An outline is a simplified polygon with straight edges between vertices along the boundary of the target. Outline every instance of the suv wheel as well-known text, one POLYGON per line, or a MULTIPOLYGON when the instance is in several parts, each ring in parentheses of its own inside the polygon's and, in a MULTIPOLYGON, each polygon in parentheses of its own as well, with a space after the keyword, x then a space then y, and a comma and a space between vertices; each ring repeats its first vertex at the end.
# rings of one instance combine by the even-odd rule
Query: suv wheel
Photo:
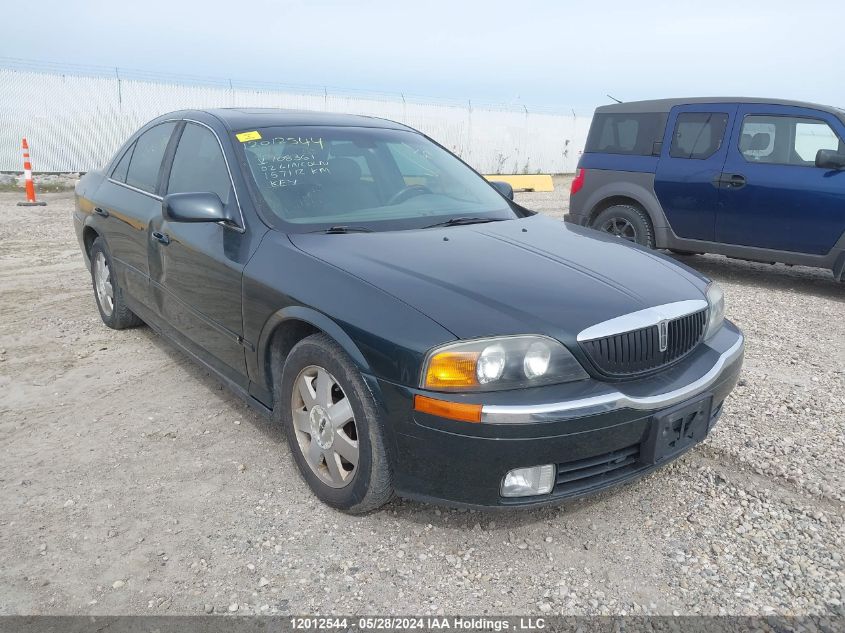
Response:
POLYGON ((633 242, 649 248, 654 248, 655 244, 654 233, 650 218, 645 211, 636 206, 620 204, 611 206, 597 215, 591 224, 592 228, 600 230, 625 240, 633 242))
POLYGON ((336 342, 324 334, 315 334, 299 342, 290 352, 275 386, 274 417, 283 424, 291 451, 301 474, 317 497, 328 505, 353 514, 359 514, 375 509, 389 501, 393 497, 392 477, 385 446, 382 417, 371 393, 354 363, 336 342))

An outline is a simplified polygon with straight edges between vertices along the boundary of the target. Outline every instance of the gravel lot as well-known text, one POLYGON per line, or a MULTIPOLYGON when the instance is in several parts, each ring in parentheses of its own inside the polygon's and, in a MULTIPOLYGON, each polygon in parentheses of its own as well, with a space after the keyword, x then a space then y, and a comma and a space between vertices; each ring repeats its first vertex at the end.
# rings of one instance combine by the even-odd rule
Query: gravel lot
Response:
MULTIPOLYGON (((300 480, 281 433, 148 328, 115 333, 101 324, 70 220, 71 194, 46 194, 47 208, 16 208, 19 193, 0 193, 0 446, 0 614, 200 614, 205 612, 270 613, 677 614, 842 614, 845 587, 845 288, 824 271, 752 264, 708 256, 684 257, 683 261, 720 281, 726 290, 728 315, 746 331, 748 342, 744 375, 711 439, 678 461, 638 482, 562 508, 510 513, 457 512, 400 500, 368 517, 349 517, 319 504, 300 480)), ((568 189, 563 178, 554 194, 519 194, 522 204, 559 216, 565 211, 568 189)))

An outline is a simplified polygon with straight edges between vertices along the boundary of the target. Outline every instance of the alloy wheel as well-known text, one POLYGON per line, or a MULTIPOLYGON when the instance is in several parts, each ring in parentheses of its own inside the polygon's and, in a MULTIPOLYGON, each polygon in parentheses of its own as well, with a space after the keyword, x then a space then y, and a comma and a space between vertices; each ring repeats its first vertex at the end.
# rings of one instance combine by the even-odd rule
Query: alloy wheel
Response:
POLYGON ((101 251, 96 254, 93 268, 94 272, 94 281, 95 289, 100 306, 106 316, 111 316, 114 309, 114 292, 111 280, 110 268, 103 252, 101 251))
POLYGON ((637 235, 635 227, 631 222, 624 218, 615 217, 609 219, 602 225, 601 230, 626 240, 636 242, 637 240, 637 235))
POLYGON ((350 402, 337 380, 324 368, 312 365, 304 368, 294 382, 291 403, 293 424, 298 445, 309 467, 322 482, 333 488, 342 488, 351 483, 357 470, 359 458, 358 431, 350 402))

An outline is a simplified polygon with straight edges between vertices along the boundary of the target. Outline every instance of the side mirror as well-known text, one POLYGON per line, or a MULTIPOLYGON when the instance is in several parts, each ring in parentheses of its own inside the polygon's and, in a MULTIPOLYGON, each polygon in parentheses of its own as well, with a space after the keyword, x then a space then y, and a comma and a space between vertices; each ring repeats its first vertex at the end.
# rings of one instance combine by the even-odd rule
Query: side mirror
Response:
POLYGON ((175 222, 233 222, 218 195, 214 193, 174 193, 164 197, 162 201, 162 214, 165 220, 175 222))
POLYGON ((833 150, 821 149, 816 153, 815 166, 817 167, 834 170, 840 170, 845 168, 845 154, 839 153, 833 150))
POLYGON ((490 184, 495 188, 505 197, 510 200, 514 200, 514 192, 512 187, 509 183, 502 181, 490 181, 490 184))

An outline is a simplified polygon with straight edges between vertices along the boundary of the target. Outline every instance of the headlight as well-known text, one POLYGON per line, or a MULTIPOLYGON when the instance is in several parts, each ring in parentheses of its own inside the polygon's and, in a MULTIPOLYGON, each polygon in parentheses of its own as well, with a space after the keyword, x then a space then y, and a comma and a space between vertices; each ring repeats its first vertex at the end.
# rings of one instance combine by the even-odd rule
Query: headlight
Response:
POLYGON ((724 295, 720 286, 715 282, 711 282, 708 286, 706 292, 706 297, 708 304, 708 311, 707 326, 705 334, 705 340, 709 339, 716 333, 723 323, 725 310, 724 301, 724 295))
POLYGON ((509 389, 559 383, 585 379, 588 375, 579 363, 561 343, 545 336, 525 335, 482 339, 452 343, 433 350, 429 353, 423 368, 420 384, 421 388, 439 391, 484 391, 509 389))

